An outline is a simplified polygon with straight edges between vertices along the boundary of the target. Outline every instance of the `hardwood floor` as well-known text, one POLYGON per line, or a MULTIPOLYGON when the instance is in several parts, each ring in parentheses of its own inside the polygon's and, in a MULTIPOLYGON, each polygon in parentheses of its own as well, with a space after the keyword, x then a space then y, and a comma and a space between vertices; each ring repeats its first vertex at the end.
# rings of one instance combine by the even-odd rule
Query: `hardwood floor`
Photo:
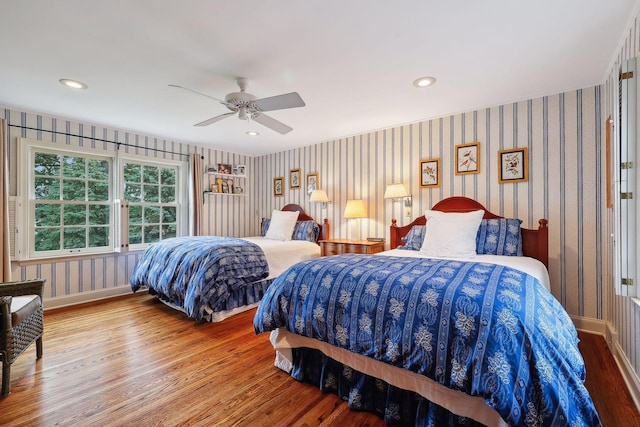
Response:
MULTIPOLYGON (((323 393, 313 386, 298 382, 272 365, 274 354, 267 335, 255 336, 252 326, 254 309, 218 323, 196 323, 144 293, 45 313, 44 357, 36 362, 34 345, 12 365, 12 394, 0 400, 0 425, 9 426, 175 426, 179 425, 322 426, 336 425, 385 426, 383 420, 373 414, 353 412, 335 395, 323 393)), ((640 426, 640 416, 632 402, 602 337, 581 333, 581 346, 587 365, 587 384, 605 426, 640 426)))

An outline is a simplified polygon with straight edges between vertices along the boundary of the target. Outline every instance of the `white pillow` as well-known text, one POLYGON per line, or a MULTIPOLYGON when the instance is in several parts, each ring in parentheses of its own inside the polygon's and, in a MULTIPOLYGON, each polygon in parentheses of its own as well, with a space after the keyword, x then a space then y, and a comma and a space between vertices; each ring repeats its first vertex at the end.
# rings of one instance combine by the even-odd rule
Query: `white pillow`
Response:
POLYGON ((274 210, 272 213, 269 227, 264 238, 276 240, 291 240, 293 232, 299 213, 297 212, 274 210))
POLYGON ((420 252, 428 256, 463 258, 470 258, 476 256, 476 236, 484 214, 484 210, 479 210, 466 213, 450 213, 438 211, 426 210, 425 215, 427 220, 424 239, 420 252))

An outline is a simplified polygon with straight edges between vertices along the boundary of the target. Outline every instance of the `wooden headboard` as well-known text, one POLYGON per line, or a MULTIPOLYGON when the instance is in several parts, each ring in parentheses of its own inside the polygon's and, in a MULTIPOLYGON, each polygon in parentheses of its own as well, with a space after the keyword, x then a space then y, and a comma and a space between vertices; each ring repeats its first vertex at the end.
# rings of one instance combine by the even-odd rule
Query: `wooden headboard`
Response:
MULTIPOLYGON (((540 260, 548 269, 548 231, 546 218, 538 221, 539 225, 537 229, 531 229, 521 228, 524 255, 540 260)), ((485 212, 483 218, 485 219, 504 218, 489 211, 482 205, 478 202, 470 198, 459 196, 455 196, 443 200, 435 204, 431 209, 446 212, 468 212, 483 209, 485 212)), ((394 218, 390 227, 390 248, 393 249, 399 246, 403 245, 402 239, 410 230, 414 225, 426 225, 426 217, 422 215, 406 226, 398 226, 394 218)))
MULTIPOLYGON (((304 208, 299 205, 295 204, 287 204, 280 210, 285 211, 299 212, 298 221, 315 221, 315 219, 309 215, 304 211, 304 208)), ((327 219, 326 218, 320 223, 316 222, 320 227, 320 235, 317 241, 325 240, 330 238, 330 227, 327 219)), ((262 229, 262 222, 265 220, 262 218, 260 226, 260 229, 262 229)))

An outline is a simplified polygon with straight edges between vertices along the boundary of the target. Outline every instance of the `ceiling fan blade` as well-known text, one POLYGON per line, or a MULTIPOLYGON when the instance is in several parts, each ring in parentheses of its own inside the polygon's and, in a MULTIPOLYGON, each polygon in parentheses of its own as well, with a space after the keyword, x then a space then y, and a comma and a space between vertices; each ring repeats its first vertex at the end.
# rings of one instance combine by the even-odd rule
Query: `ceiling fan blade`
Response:
POLYGON ((251 115, 251 118, 255 121, 281 134, 286 134, 294 129, 285 124, 271 117, 261 113, 257 112, 251 115))
POLYGON ((291 93, 255 100, 253 103, 257 110, 262 111, 269 111, 292 108, 301 107, 305 106, 305 103, 297 92, 291 92, 291 93))
POLYGON ((223 114, 222 114, 206 120, 196 124, 193 126, 207 126, 211 124, 215 123, 225 118, 233 115, 237 113, 235 112, 231 112, 223 114))
POLYGON ((221 100, 216 98, 197 91, 187 88, 178 85, 170 84, 168 86, 177 88, 181 89, 200 95, 217 101, 221 103, 227 105, 226 101, 221 100))

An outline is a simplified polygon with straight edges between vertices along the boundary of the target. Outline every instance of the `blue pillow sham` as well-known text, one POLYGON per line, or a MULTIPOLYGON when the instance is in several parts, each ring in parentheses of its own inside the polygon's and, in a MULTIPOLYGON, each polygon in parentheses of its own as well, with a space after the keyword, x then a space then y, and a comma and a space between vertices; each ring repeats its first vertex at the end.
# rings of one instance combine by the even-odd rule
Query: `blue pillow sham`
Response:
POLYGON ((523 256, 522 247, 521 225, 522 221, 515 218, 501 218, 499 219, 483 219, 479 228, 476 240, 476 250, 477 254, 482 254, 512 256, 523 256))
MULTIPOLYGON (((317 243, 320 233, 320 228, 318 224, 313 221, 297 221, 292 234, 292 240, 305 240, 309 241, 313 243, 317 243)), ((265 236, 269 227, 270 223, 270 218, 264 218, 263 221, 261 231, 261 236, 265 236)))
MULTIPOLYGON (((498 219, 483 219, 478 230, 476 238, 476 254, 512 256, 523 256, 522 247, 521 225, 522 221, 515 218, 502 218, 498 219)), ((424 240, 426 226, 422 225, 415 225, 410 230, 408 234, 401 239, 405 244, 397 249, 410 250, 420 250, 424 240)))

